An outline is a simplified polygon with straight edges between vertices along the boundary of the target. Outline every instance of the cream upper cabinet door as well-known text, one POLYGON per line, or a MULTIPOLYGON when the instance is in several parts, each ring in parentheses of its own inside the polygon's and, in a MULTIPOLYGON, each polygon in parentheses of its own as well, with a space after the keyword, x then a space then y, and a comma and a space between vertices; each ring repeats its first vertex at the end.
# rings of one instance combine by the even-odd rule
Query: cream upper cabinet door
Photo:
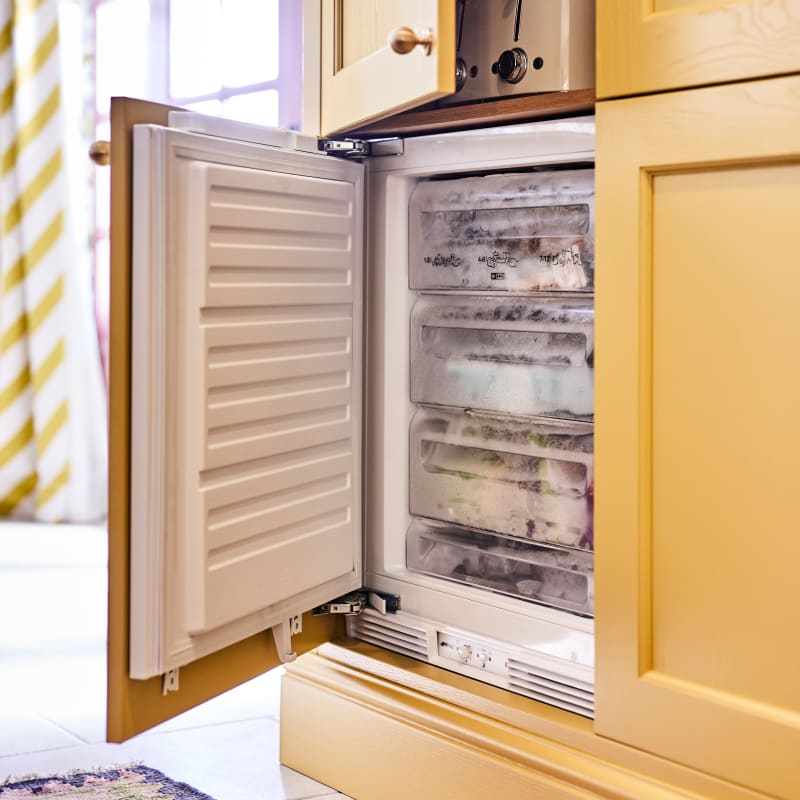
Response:
POLYGON ((800 0, 614 0, 597 0, 597 95, 599 99, 711 84, 800 71, 800 0))
POLYGON ((302 613, 361 585, 361 354, 364 166, 317 154, 315 142, 288 133, 208 118, 138 101, 115 101, 112 107, 112 313, 110 439, 108 738, 118 742, 328 639, 339 627, 335 622, 302 613))
POLYGON ((797 595, 800 536, 797 453, 800 449, 800 340, 797 305, 800 294, 800 259, 791 240, 800 209, 800 76, 599 103, 597 111, 597 254, 596 335, 598 358, 596 385, 596 732, 784 800, 800 797, 800 614, 797 595))
MULTIPOLYGON (((455 91, 455 0, 416 0, 400 3, 389 0, 321 0, 320 134, 329 135, 437 98, 455 91), (397 53, 387 44, 391 34, 404 42, 397 48, 408 52, 397 53)), ((314 46, 307 41, 306 47, 314 46)))

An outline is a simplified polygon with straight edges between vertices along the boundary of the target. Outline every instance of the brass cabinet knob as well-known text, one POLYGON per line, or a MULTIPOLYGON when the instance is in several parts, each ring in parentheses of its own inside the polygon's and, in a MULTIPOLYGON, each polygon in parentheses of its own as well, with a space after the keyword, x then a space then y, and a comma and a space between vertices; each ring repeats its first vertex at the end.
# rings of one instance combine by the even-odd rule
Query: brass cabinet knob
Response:
POLYGON ((388 36, 387 41, 392 50, 399 54, 409 54, 416 46, 422 46, 425 50, 425 54, 430 56, 433 43, 433 32, 431 28, 426 28, 418 32, 408 27, 400 27, 391 31, 388 36))
POLYGON ((110 141, 99 140, 93 142, 89 147, 88 153, 91 160, 96 164, 102 166, 108 165, 110 162, 110 141))

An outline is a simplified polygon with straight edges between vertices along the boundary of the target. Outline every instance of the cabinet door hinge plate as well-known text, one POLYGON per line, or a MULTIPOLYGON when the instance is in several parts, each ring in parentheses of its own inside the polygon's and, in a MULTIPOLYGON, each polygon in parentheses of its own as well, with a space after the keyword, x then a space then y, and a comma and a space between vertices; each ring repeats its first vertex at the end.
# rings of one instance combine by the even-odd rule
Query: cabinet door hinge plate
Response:
POLYGON ((166 696, 169 692, 174 692, 179 690, 179 668, 175 668, 168 671, 162 675, 162 695, 166 696))
POLYGON ((383 614, 394 613, 400 610, 400 596, 364 588, 347 594, 314 608, 312 613, 315 615, 338 614, 353 615, 361 613, 365 608, 369 607, 383 614))
POLYGON ((288 663, 297 659, 297 653, 292 649, 291 642, 291 636, 302 632, 302 615, 298 613, 289 617, 288 621, 279 623, 272 627, 271 631, 273 636, 277 654, 282 663, 288 663))
POLYGON ((360 159, 372 156, 401 155, 404 151, 403 139, 398 138, 375 140, 345 139, 341 140, 320 140, 319 147, 325 154, 346 159, 360 159))

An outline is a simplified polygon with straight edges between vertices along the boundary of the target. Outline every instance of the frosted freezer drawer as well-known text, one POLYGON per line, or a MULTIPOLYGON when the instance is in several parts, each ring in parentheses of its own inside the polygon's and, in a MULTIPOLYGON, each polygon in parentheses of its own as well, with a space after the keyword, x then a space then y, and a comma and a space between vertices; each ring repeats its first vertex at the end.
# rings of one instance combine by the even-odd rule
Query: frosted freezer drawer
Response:
POLYGON ((592 291, 594 286, 594 170, 559 170, 471 177, 449 180, 420 182, 412 194, 409 207, 410 249, 409 259, 410 289, 462 288, 467 289, 495 289, 511 291, 592 291))
POLYGON ((589 615, 594 612, 593 559, 591 554, 552 548, 450 525, 424 520, 413 520, 407 535, 407 565, 410 569, 572 611, 589 615))
POLYGON ((537 541, 589 549, 593 548, 593 425, 586 423, 523 419, 442 409, 422 408, 413 417, 410 435, 410 513, 537 541))
POLYGON ((507 413, 591 420, 593 413, 594 308, 591 299, 462 297, 429 295, 418 299, 411 313, 410 372, 411 401, 415 402, 481 409, 507 413))

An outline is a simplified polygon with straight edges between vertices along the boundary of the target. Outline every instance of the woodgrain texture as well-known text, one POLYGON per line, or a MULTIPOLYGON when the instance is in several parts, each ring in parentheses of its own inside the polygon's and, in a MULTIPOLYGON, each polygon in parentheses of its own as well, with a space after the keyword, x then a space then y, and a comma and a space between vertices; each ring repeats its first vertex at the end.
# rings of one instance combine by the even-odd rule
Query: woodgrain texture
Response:
POLYGON ((789 77, 598 104, 596 255, 599 264, 596 300, 597 369, 595 442, 597 731, 780 798, 800 797, 800 683, 795 679, 800 646, 795 585, 800 556, 792 455, 800 446, 800 428, 795 411, 800 400, 797 371, 786 366, 800 360, 794 308, 800 282, 792 255, 775 254, 795 224, 800 181, 800 77, 789 77))
POLYGON ((584 89, 533 95, 517 96, 457 106, 417 109, 387 117, 371 124, 359 127, 347 135, 366 137, 422 135, 428 133, 452 131, 497 125, 591 114, 594 110, 595 93, 593 89, 584 89))
POLYGON ((597 96, 602 99, 789 73, 800 70, 800 0, 700 0, 694 3, 683 0, 597 0, 597 96))
MULTIPOLYGON (((130 434, 131 296, 131 234, 132 125, 140 123, 166 124, 170 107, 147 102, 116 98, 112 101, 111 190, 111 316, 109 416, 109 570, 107 734, 108 741, 121 741, 176 715, 279 664, 270 631, 258 634, 181 669, 179 691, 162 696, 160 678, 133 681, 128 677, 129 649, 130 434)), ((301 653, 330 638, 342 623, 331 618, 305 615, 303 634, 293 638, 293 648, 301 653)))
POLYGON ((350 2, 323 0, 321 23, 321 93, 320 134, 325 136, 360 125, 368 121, 424 103, 455 91, 455 0, 415 0, 411 3, 397 4, 382 0, 350 2), (387 25, 400 18, 408 20, 401 23, 418 31, 429 27, 433 33, 433 48, 429 55, 420 46, 404 56, 393 52, 386 44, 387 25))
POLYGON ((424 2, 406 2, 400 3, 366 2, 362 0, 341 0, 342 24, 341 28, 342 48, 342 68, 351 65, 386 46, 387 36, 392 29, 403 26, 417 28, 423 21, 420 17, 420 12, 424 13, 424 2))

